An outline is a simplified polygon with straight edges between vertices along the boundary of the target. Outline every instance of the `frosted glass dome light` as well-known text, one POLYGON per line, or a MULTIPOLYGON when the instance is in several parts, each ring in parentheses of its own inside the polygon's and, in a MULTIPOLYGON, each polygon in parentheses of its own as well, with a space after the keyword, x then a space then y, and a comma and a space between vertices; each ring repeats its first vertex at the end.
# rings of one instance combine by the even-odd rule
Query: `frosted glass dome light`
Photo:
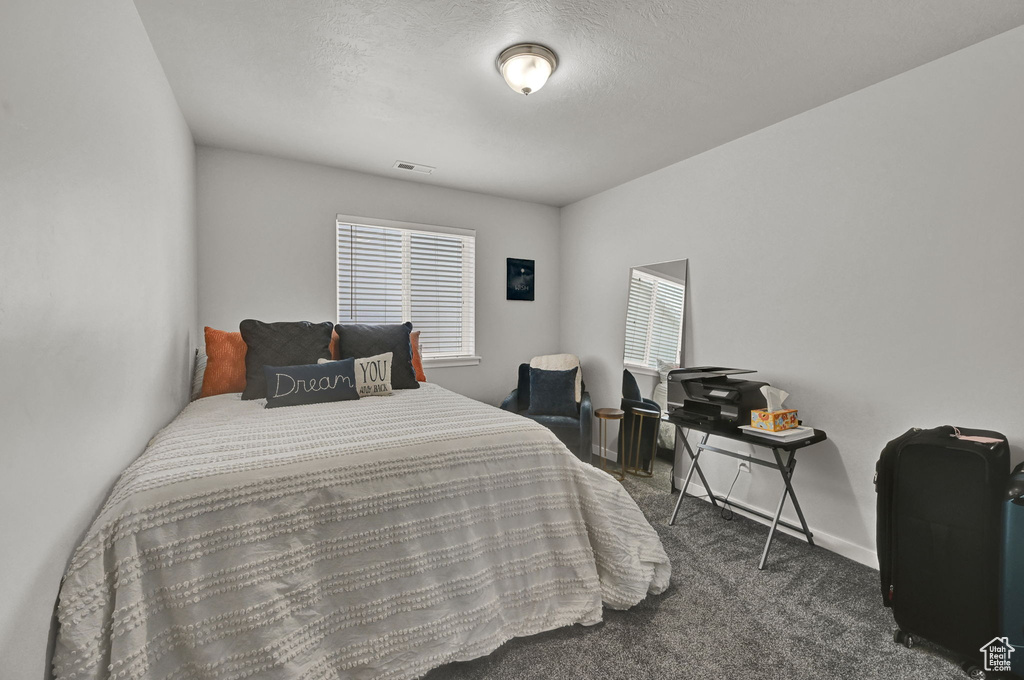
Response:
POLYGON ((496 62, 496 66, 508 85, 517 92, 528 95, 542 88, 557 66, 557 59, 554 53, 549 49, 540 45, 532 44, 518 44, 504 50, 499 56, 496 62))

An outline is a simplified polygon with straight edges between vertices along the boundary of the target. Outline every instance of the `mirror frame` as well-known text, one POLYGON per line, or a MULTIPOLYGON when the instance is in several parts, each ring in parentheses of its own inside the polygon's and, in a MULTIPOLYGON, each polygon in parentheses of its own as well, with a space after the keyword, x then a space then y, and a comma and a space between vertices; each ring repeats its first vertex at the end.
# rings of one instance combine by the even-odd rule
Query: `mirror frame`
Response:
MULTIPOLYGON (((680 341, 677 362, 681 368, 684 364, 687 297, 688 290, 688 258, 679 259, 634 266, 629 268, 627 284, 627 297, 625 314, 628 315, 629 291, 635 270, 652 276, 680 284, 683 288, 683 303, 680 324, 680 341), (665 273, 655 268, 664 265, 681 265, 682 269, 681 276, 665 273)), ((657 368, 627 363, 625 359, 625 337, 623 338, 623 366, 629 370, 657 375, 657 368)))

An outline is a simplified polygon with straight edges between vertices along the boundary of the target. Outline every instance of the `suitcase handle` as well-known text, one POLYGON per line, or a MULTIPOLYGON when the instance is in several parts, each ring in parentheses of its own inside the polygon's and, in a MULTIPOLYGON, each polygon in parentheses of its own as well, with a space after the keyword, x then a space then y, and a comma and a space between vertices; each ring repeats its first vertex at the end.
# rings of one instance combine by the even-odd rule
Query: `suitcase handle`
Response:
POLYGON ((982 436, 975 436, 963 435, 958 428, 954 426, 953 429, 953 433, 951 436, 964 441, 969 441, 986 444, 995 444, 1002 443, 1005 439, 982 436))

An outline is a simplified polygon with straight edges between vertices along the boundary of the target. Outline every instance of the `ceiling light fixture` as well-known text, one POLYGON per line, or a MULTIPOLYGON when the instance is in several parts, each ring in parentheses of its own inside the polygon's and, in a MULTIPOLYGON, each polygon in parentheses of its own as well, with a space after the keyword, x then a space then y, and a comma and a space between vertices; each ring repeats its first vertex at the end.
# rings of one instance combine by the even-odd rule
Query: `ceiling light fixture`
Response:
POLYGON ((515 91, 528 95, 542 88, 557 66, 557 57, 551 50, 546 47, 536 44, 525 43, 511 46, 500 53, 496 61, 496 66, 508 85, 515 91))

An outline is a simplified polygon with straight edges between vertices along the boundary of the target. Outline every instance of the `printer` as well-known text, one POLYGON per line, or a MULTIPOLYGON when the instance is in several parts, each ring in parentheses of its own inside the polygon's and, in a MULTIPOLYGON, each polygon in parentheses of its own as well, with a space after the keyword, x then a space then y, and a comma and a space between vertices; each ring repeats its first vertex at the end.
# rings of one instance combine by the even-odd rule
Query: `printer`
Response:
POLYGON ((750 424, 750 410, 766 408, 766 399, 759 389, 768 383, 729 377, 736 375, 752 373, 756 371, 713 366, 674 369, 668 373, 667 401, 670 415, 675 418, 733 427, 750 424))

